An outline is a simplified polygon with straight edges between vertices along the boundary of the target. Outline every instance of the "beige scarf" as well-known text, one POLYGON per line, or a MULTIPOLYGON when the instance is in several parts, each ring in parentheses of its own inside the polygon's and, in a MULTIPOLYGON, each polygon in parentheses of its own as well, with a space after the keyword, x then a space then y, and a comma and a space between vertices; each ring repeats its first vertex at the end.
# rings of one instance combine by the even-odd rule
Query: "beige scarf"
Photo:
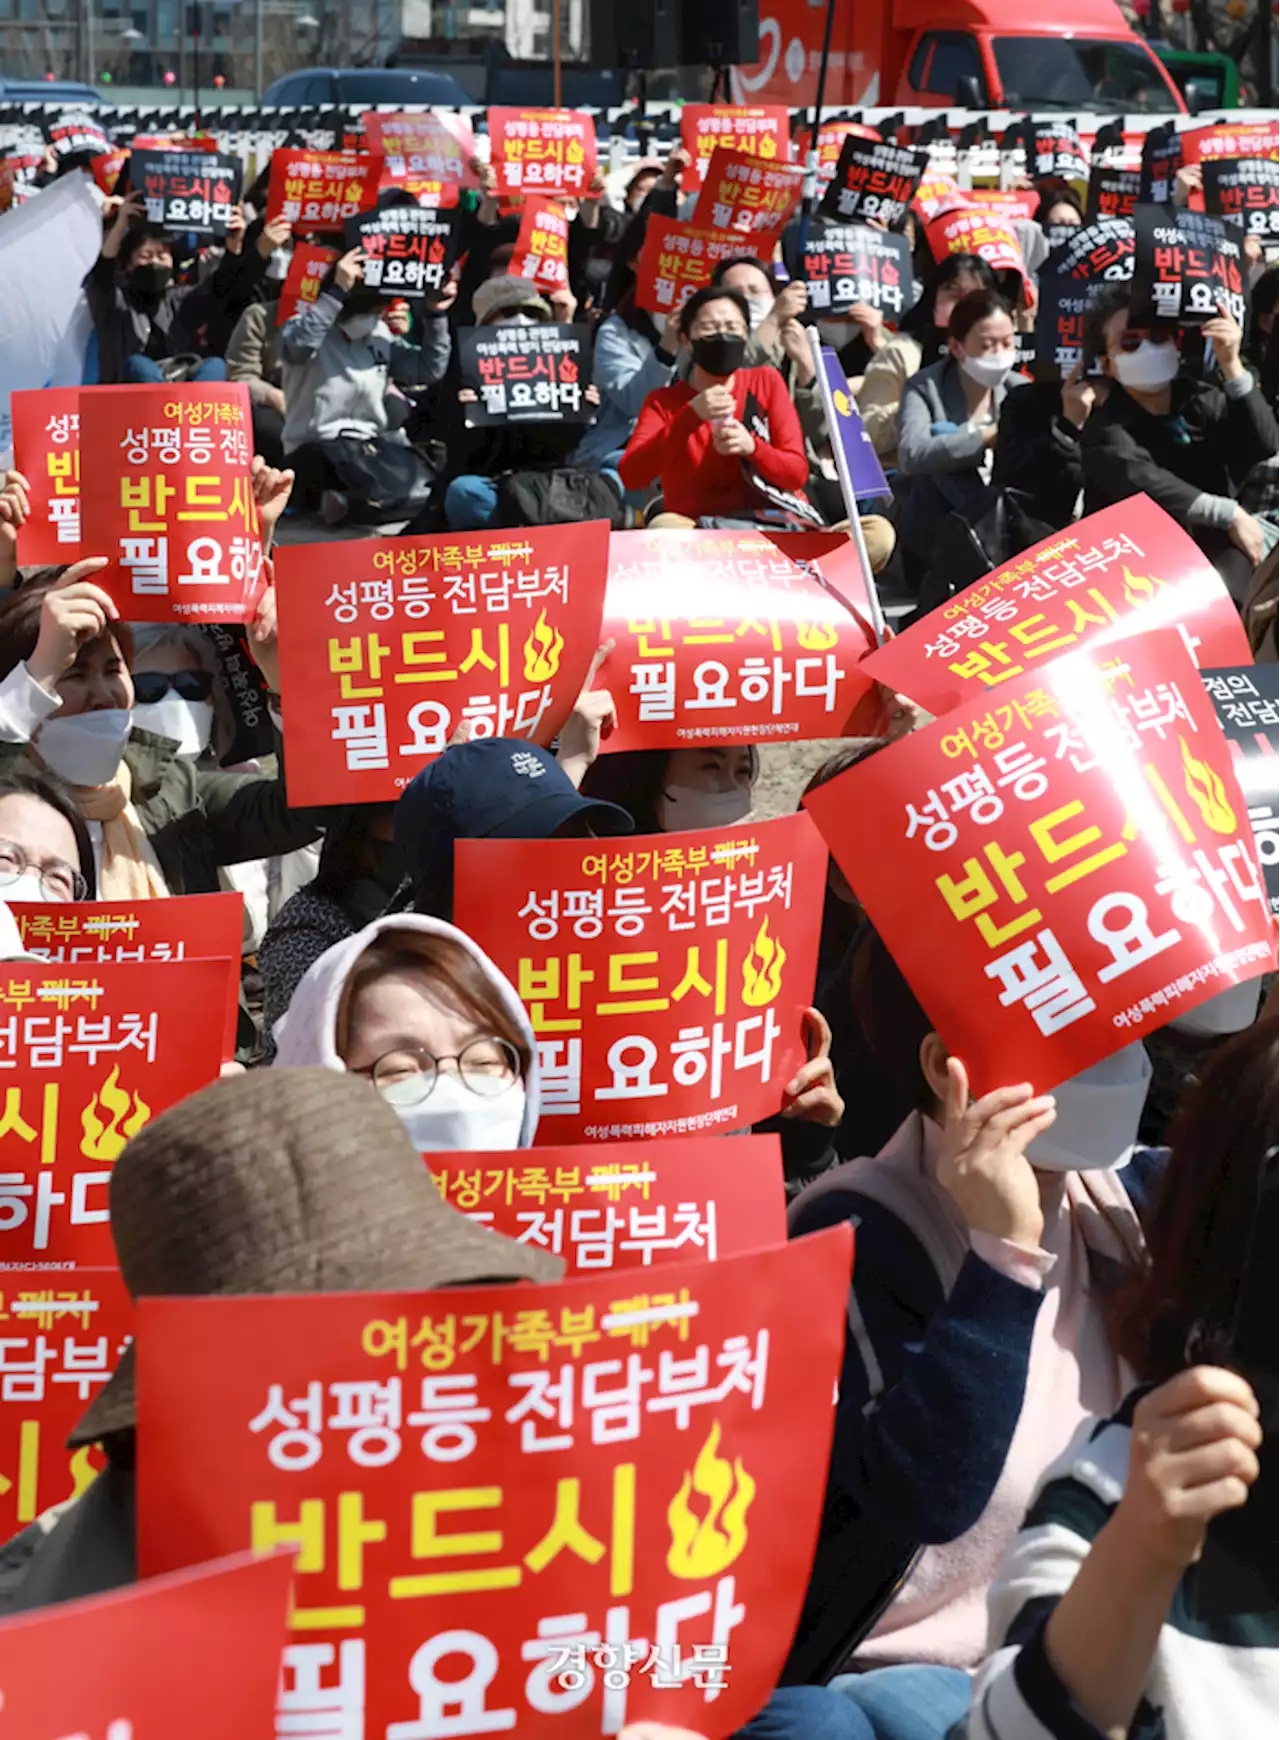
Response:
POLYGON ((132 772, 122 760, 113 781, 100 787, 71 787, 79 810, 86 820, 102 824, 102 847, 98 881, 98 898, 132 901, 165 897, 169 893, 161 868, 132 803, 132 772))

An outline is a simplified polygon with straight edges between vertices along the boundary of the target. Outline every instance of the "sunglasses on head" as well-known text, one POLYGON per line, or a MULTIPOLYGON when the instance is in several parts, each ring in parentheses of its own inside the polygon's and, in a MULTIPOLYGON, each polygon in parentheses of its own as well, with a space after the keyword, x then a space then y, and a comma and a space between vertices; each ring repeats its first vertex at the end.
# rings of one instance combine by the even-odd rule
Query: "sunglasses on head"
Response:
POLYGON ((1161 344, 1177 337, 1177 326, 1172 322, 1157 321, 1147 328, 1127 328, 1119 339, 1118 349, 1124 353, 1135 353, 1146 340, 1161 344))
POLYGON ((213 675, 204 670, 184 670, 176 672, 145 671, 132 673, 136 702, 143 705, 159 703, 171 689, 181 698, 189 702, 210 701, 213 689, 213 675))

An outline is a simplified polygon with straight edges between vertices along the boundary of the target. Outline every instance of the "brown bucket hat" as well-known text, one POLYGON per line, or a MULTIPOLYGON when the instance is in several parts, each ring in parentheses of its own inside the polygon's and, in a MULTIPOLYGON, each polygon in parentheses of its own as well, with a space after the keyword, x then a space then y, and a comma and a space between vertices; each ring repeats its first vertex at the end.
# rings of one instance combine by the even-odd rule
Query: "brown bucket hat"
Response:
MULTIPOLYGON (((518 1280, 556 1281, 564 1271, 560 1257, 492 1233, 445 1203, 395 1113, 363 1079, 319 1067, 256 1072, 217 1082, 159 1116, 132 1139, 116 1163, 110 1189, 111 1225, 124 1281, 131 1295, 230 1295, 415 1290, 518 1280)), ((132 1346, 67 1441, 73 1448, 135 1427, 135 1395, 132 1346)))

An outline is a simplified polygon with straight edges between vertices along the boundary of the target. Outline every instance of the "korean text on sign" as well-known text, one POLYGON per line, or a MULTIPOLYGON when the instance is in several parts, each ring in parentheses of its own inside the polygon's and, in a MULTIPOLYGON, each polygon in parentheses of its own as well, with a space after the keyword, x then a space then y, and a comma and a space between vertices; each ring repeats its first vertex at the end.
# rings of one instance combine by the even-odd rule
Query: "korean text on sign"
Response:
POLYGON ((470 122, 463 115, 448 113, 381 113, 371 110, 364 115, 364 129, 371 151, 384 155, 383 183, 405 184, 424 179, 438 180, 449 185, 449 197, 441 203, 456 204, 458 189, 476 187, 477 179, 473 166, 475 143, 470 122))
POLYGON ((858 664, 875 642, 866 626, 865 593, 850 540, 822 533, 791 534, 705 529, 687 532, 637 532, 613 534, 603 636, 615 644, 596 681, 613 694, 618 720, 604 750, 792 740, 843 735, 852 728, 855 712, 873 690, 858 664))
POLYGON ((800 165, 769 161, 725 143, 717 146, 706 173, 693 220, 695 225, 707 229, 735 232, 743 237, 767 243, 778 238, 798 205, 803 192, 804 170, 800 165))
POLYGON ((225 235, 240 196, 243 168, 238 158, 196 151, 135 152, 129 162, 130 183, 143 194, 147 222, 168 228, 194 231, 220 237, 225 235))
POLYGON ((926 236, 934 259, 940 261, 955 253, 975 253, 987 262, 993 271, 1012 270, 1019 272, 1025 286, 1028 282, 1026 268, 1016 233, 1008 219, 976 208, 945 212, 927 223, 926 236))
POLYGON ((281 325, 315 303, 327 274, 340 256, 338 249, 300 241, 295 246, 288 273, 279 301, 276 324, 281 325))
POLYGON ((821 205, 822 215, 835 222, 846 224, 874 219, 891 228, 899 225, 920 183, 929 159, 926 151, 881 141, 876 143, 852 136, 845 138, 837 168, 821 205))
POLYGON ((819 220, 810 225, 802 258, 802 274, 809 287, 809 306, 817 313, 843 313, 859 302, 878 309, 889 323, 897 324, 908 305, 912 277, 910 247, 905 236, 878 231, 861 225, 826 225, 819 220))
POLYGON ((79 405, 82 392, 91 393, 95 388, 59 387, 11 394, 14 465, 28 480, 29 515, 20 532, 20 559, 23 564, 71 564, 81 559, 79 405))
POLYGON ((269 1736, 291 1575, 291 1556, 283 1553, 269 1560, 242 1555, 186 1572, 11 1618, 0 1633, 0 1688, 7 1725, 15 1735, 91 1740, 142 1740, 151 1735, 182 1735, 183 1740, 226 1740, 230 1736, 269 1736))
POLYGON ((709 284, 718 265, 741 254, 743 243, 741 235, 700 230, 689 224, 653 215, 648 223, 637 269, 636 304, 652 313, 675 315, 695 292, 709 284))
POLYGON ((243 939, 243 897, 239 893, 222 892, 133 902, 9 902, 26 950, 41 959, 81 970, 90 964, 215 959, 234 964, 227 976, 223 1056, 234 1057, 238 1016, 239 964, 243 939))
POLYGON ((1230 747, 1238 780, 1246 802, 1273 914, 1280 913, 1280 707, 1277 700, 1277 666, 1273 661, 1247 667, 1204 670, 1200 673, 1230 747))
POLYGON ((1180 211, 1174 217, 1155 206, 1138 205, 1134 212, 1135 246, 1133 304, 1136 318, 1198 323, 1217 317, 1222 305, 1237 323, 1243 323, 1245 307, 1241 233, 1238 226, 1200 212, 1180 211))
POLYGON ((562 204, 549 198, 531 196, 525 200, 518 234, 509 267, 512 276, 528 278, 545 293, 567 288, 569 280, 569 217, 562 204))
POLYGON ((692 167, 686 172, 683 183, 686 191, 700 188, 717 147, 725 146, 736 152, 746 152, 766 162, 787 163, 790 159, 790 119, 787 107, 685 104, 681 111, 681 144, 693 159, 692 167))
POLYGON ((113 593, 126 621, 165 621, 173 619, 244 621, 252 618, 260 587, 262 552, 258 514, 251 479, 253 436, 248 390, 241 383, 106 387, 80 397, 81 444, 95 459, 81 480, 82 541, 86 548, 108 557, 111 565, 94 579, 113 593))
POLYGON ((565 1257, 567 1274, 653 1267, 680 1258, 713 1261, 785 1241, 786 1235, 780 1142, 776 1135, 738 1135, 730 1143, 715 1134, 646 1141, 641 1149, 628 1144, 624 1157, 606 1144, 540 1148, 536 1164, 510 1153, 429 1154, 426 1158, 443 1199, 480 1225, 565 1257))
POLYGON ((108 1189, 113 1165, 129 1139, 159 1112, 216 1078, 223 1060, 224 1014, 231 963, 217 959, 170 963, 91 964, 73 968, 39 962, 6 963, 0 974, 0 1265, 59 1263, 69 1268, 113 1265, 116 1257, 108 1223, 108 1189))
POLYGON ((806 816, 794 815, 768 822, 611 842, 459 840, 455 851, 456 922, 474 936, 516 985, 537 1036, 541 1073, 540 1143, 617 1140, 740 1129, 781 1109, 783 1087, 803 1061, 802 1018, 813 992, 825 860, 822 845, 806 816))
POLYGON ((511 195, 534 193, 582 197, 588 189, 596 167, 597 156, 595 118, 585 112, 565 109, 536 110, 493 107, 487 112, 492 145, 491 160, 496 173, 498 194, 511 195))
POLYGON ((851 1231, 843 1226, 750 1256, 532 1287, 304 1297, 140 1301, 139 1435, 139 1563, 144 1576, 223 1549, 298 1549, 275 1735, 282 1740, 328 1716, 330 1732, 411 1739, 509 1731, 537 1740, 565 1734, 616 1734, 626 1721, 651 1717, 716 1733, 733 1733, 768 1696, 785 1656, 807 1579, 825 1483, 850 1265, 851 1231))
POLYGON ((464 406, 467 427, 523 421, 586 422, 594 415, 584 396, 591 377, 590 327, 537 324, 528 327, 501 323, 482 327, 460 328, 456 334, 462 383, 478 395, 475 403, 464 406))
POLYGON ((290 795, 295 804, 390 800, 430 758, 442 753, 457 725, 466 720, 473 736, 521 737, 547 744, 570 712, 598 642, 607 568, 608 522, 581 525, 389 540, 379 543, 285 547, 275 558, 290 795))
POLYGON ((365 256, 363 284, 386 295, 410 298, 435 297, 441 292, 453 258, 456 234, 454 216, 412 204, 383 206, 348 221, 346 243, 361 248, 365 256))
POLYGON ((76 1423, 111 1375, 132 1338, 133 1305, 118 1268, 68 1269, 33 1267, 0 1269, 0 1528, 7 1540, 52 1507, 80 1494, 104 1464, 97 1447, 70 1452, 65 1444, 76 1423))
POLYGON ((963 701, 993 696, 1067 652, 1170 625, 1177 626, 1197 664, 1208 666, 1248 662, 1248 645, 1237 611, 1218 575, 1191 538, 1148 498, 1139 495, 1094 514, 1026 551, 928 615, 866 661, 865 673, 914 699, 936 716, 963 701))
POLYGON ((341 231, 347 219, 375 206, 383 162, 381 157, 353 153, 312 151, 301 148, 278 149, 272 152, 266 221, 283 216, 303 231, 318 230, 341 231))
POLYGON ((968 1065, 976 1096, 1025 1078, 1044 1091, 1228 987, 1269 970, 1274 950, 1271 914, 1247 811, 1221 729, 1181 637, 1165 628, 1058 660, 982 702, 969 702, 923 731, 805 798, 856 894, 951 1051, 968 1065))

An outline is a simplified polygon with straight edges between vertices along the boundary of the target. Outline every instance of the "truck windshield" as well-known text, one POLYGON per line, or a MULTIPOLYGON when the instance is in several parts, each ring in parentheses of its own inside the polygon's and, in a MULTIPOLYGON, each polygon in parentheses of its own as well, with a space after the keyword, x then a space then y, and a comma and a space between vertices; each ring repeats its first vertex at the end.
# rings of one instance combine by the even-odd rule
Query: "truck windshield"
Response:
POLYGON ((1140 44, 1084 38, 993 36, 992 44, 1003 90, 1004 106, 1015 109, 1091 109, 1120 113, 1130 112, 1177 113, 1177 105, 1152 56, 1140 44))

